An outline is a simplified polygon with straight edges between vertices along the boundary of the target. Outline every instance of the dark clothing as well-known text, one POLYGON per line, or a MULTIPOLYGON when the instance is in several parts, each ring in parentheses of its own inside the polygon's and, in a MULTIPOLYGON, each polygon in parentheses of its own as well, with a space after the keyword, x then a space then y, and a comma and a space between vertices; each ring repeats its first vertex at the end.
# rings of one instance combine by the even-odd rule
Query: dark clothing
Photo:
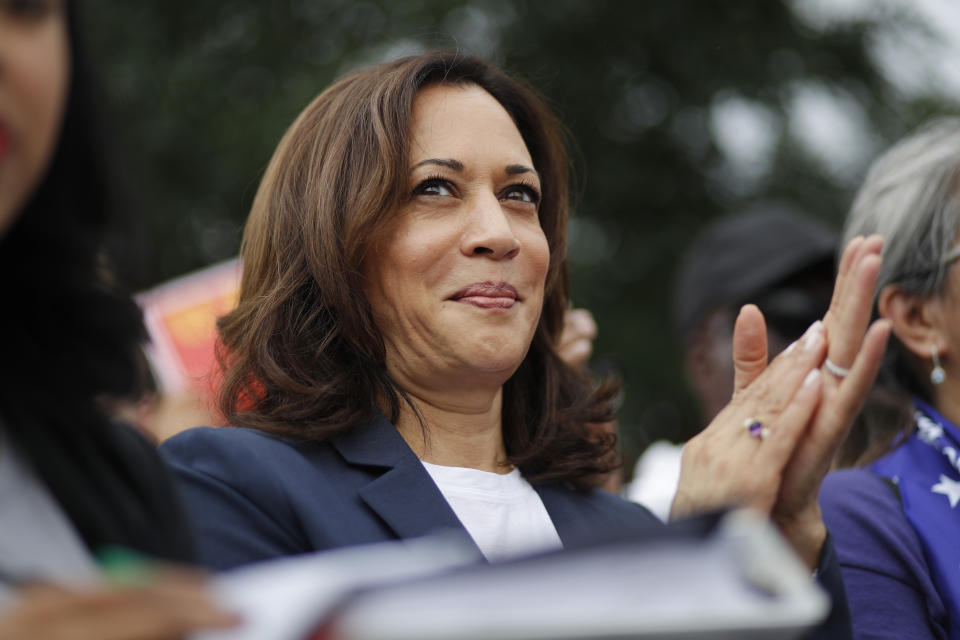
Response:
POLYGON ((824 520, 833 533, 853 620, 854 637, 859 638, 883 638, 892 640, 936 638, 947 639, 947 615, 944 603, 931 578, 931 573, 915 530, 907 520, 894 487, 870 469, 848 469, 829 474, 822 487, 820 499, 824 520))
MULTIPOLYGON (((464 529, 413 451, 386 418, 379 414, 370 424, 320 444, 293 443, 255 430, 239 428, 195 428, 167 440, 160 450, 179 477, 188 511, 192 514, 201 563, 218 570, 280 556, 430 534, 439 529, 464 529)), ((649 511, 602 490, 578 491, 557 485, 535 486, 565 547, 576 546, 593 538, 597 531, 616 531, 639 526, 659 526, 659 521, 649 511)))
POLYGON ((156 448, 132 428, 103 419, 90 418, 79 423, 76 429, 48 427, 43 420, 21 415, 7 419, 8 432, 33 465, 38 474, 92 553, 109 546, 123 547, 160 559, 188 563, 196 559, 185 512, 175 488, 172 475, 157 453, 156 448))
MULTIPOLYGON (((248 428, 197 428, 180 434, 165 442, 160 450, 179 477, 187 508, 192 516, 201 563, 213 568, 223 569, 280 556, 423 535, 442 529, 465 530, 414 453, 386 417, 378 414, 370 423, 323 443, 294 443, 248 428)), ((534 485, 566 549, 627 532, 641 533, 661 529, 664 525, 644 508, 600 489, 580 491, 563 484, 534 485)), ((849 638, 849 623, 838 566, 828 541, 822 556, 822 582, 839 605, 828 629, 819 638, 849 638)))

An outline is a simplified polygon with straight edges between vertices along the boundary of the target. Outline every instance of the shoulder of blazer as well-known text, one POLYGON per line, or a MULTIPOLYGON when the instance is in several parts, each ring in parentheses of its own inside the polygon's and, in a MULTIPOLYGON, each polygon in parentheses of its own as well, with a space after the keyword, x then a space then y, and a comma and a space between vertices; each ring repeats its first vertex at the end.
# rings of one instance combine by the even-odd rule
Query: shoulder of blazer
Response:
POLYGON ((231 482, 247 483, 253 478, 272 477, 278 481, 296 469, 301 473, 307 472, 303 465, 308 465, 318 472, 336 475, 339 470, 346 471, 351 468, 381 468, 370 470, 377 474, 399 465, 410 465, 419 461, 390 422, 378 412, 370 422, 321 442, 300 441, 245 427, 199 427, 187 430, 167 440, 159 448, 165 459, 175 468, 186 468, 231 482))
MULTIPOLYGON (((444 529, 464 529, 418 459, 391 423, 379 413, 370 422, 321 443, 299 443, 249 429, 237 428, 197 428, 176 436, 164 444, 165 455, 182 477, 195 478, 199 475, 214 478, 279 517, 286 503, 294 510, 309 510, 310 515, 301 514, 296 517, 312 519, 316 514, 314 505, 325 502, 351 503, 351 496, 389 527, 398 539, 420 536, 444 529)), ((362 510, 350 515, 347 510, 340 517, 365 519, 362 510)), ((342 521, 330 525, 344 526, 342 521)))

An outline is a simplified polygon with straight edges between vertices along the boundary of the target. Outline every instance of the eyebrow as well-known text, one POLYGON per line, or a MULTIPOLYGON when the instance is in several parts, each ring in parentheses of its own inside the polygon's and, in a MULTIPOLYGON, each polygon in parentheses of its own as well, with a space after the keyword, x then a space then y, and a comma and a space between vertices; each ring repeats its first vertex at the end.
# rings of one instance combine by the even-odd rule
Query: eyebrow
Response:
POLYGON ((462 162, 454 159, 450 159, 428 158, 417 163, 411 167, 411 171, 423 165, 432 164, 446 167, 458 172, 464 171, 464 166, 462 162))
MULTIPOLYGON (((461 173, 464 169, 464 164, 458 160, 452 159, 429 158, 418 162, 411 167, 411 171, 421 166, 431 164, 445 167, 461 173)), ((538 177, 539 175, 534 168, 519 164, 508 165, 505 170, 508 175, 515 175, 527 173, 531 173, 538 177)))
POLYGON ((508 165, 506 168, 506 173, 509 175, 515 175, 527 173, 531 173, 538 177, 540 177, 538 173, 534 168, 528 167, 524 165, 515 164, 513 165, 508 165))

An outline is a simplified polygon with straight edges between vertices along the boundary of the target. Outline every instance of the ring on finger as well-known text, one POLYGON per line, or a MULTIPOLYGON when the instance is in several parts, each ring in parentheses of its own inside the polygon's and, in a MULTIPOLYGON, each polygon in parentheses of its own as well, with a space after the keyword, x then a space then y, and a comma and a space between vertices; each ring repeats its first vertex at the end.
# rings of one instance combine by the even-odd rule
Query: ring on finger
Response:
POLYGON ((824 360, 824 365, 829 372, 837 378, 842 380, 849 375, 850 369, 836 364, 828 357, 824 360))
POLYGON ((744 420, 743 426, 751 437, 761 440, 764 440, 770 433, 769 429, 764 426, 762 422, 751 417, 749 417, 744 420))

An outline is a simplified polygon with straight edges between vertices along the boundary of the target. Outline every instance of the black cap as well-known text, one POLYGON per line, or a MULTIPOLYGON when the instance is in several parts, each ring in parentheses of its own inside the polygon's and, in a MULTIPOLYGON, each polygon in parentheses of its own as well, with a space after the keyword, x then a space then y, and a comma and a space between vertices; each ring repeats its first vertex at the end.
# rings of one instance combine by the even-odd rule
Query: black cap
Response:
POLYGON ((738 306, 752 301, 781 282, 809 269, 826 265, 832 267, 838 244, 838 235, 826 226, 779 205, 755 209, 750 212, 723 218, 709 225, 688 248, 678 274, 674 296, 674 316, 680 335, 686 335, 707 313, 721 306, 738 306))

